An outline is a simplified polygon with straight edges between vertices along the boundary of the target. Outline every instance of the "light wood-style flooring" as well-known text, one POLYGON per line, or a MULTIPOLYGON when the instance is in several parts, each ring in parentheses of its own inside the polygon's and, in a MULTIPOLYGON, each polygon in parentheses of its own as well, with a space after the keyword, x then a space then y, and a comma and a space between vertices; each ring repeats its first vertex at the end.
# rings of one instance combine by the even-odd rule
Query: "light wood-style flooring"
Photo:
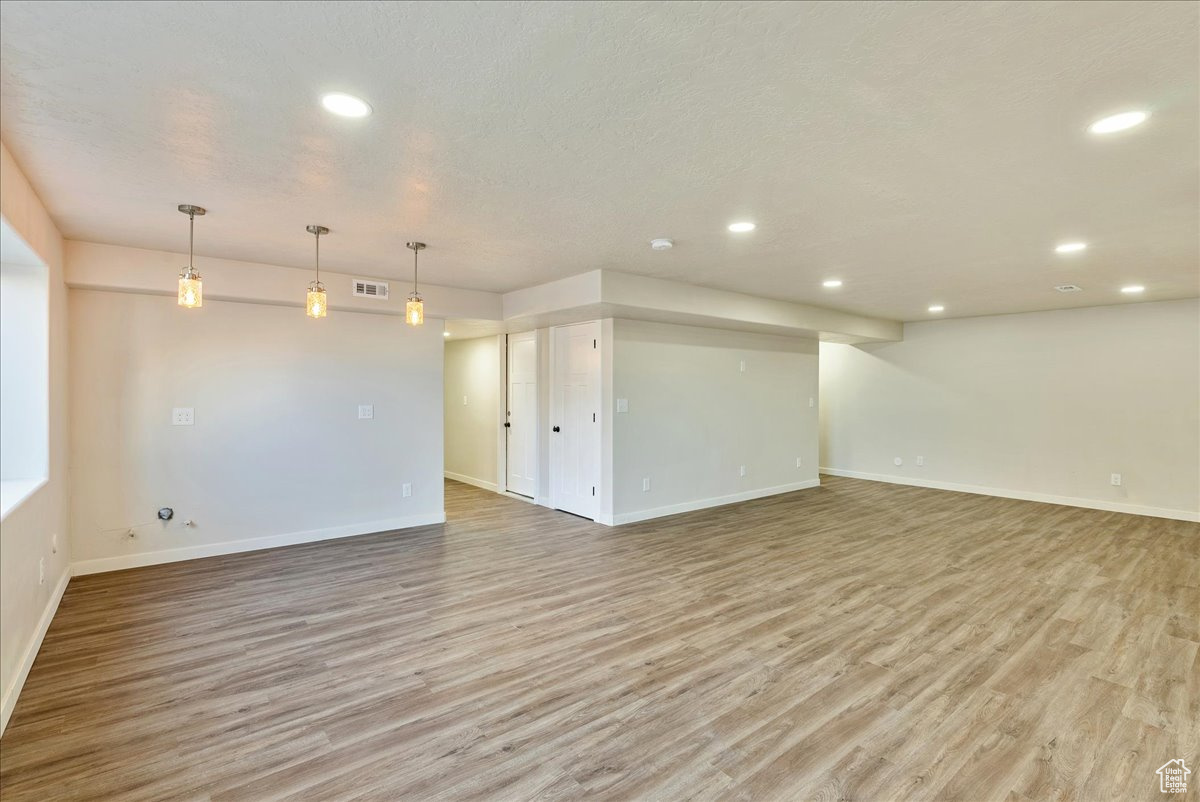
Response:
POLYGON ((923 800, 1160 800, 1156 769, 1171 758, 1184 757, 1200 787, 1200 526, 1188 523, 829 477, 821 488, 613 529, 448 481, 448 525, 77 578, 71 582, 0 746, 0 796, 6 802, 79 799, 310 800, 540 799, 923 800))

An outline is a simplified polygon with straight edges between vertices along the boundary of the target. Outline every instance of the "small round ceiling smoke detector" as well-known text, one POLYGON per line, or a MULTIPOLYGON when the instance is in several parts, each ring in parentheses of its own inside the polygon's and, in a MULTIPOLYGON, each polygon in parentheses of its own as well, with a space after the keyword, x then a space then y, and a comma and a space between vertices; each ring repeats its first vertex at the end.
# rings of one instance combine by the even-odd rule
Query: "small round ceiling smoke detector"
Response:
POLYGON ((673 240, 666 238, 655 238, 650 241, 651 248, 656 251, 663 251, 671 249, 674 245, 673 240))

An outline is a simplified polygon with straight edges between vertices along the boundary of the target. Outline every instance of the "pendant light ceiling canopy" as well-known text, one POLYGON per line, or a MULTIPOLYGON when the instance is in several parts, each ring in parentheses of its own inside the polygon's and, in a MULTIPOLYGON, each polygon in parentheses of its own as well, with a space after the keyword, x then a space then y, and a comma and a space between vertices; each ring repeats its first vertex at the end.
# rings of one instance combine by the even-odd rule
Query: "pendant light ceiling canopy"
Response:
POLYGON ((314 281, 309 283, 307 292, 306 305, 306 315, 315 319, 327 317, 328 307, 326 291, 319 277, 319 241, 321 236, 329 233, 329 228, 318 225, 307 225, 306 230, 315 237, 315 260, 316 276, 314 281))
POLYGON ((406 242, 406 247, 414 251, 414 289, 409 295, 407 300, 405 318, 407 324, 411 326, 418 326, 423 324, 424 315, 423 308, 423 301, 418 289, 418 255, 420 251, 426 248, 426 243, 414 242, 406 242))
POLYGON ((192 204, 182 204, 177 207, 179 212, 189 215, 189 258, 188 265, 180 273, 178 283, 178 305, 187 308, 201 308, 203 301, 202 278, 193 265, 194 251, 194 220, 197 215, 206 215, 206 209, 192 204))

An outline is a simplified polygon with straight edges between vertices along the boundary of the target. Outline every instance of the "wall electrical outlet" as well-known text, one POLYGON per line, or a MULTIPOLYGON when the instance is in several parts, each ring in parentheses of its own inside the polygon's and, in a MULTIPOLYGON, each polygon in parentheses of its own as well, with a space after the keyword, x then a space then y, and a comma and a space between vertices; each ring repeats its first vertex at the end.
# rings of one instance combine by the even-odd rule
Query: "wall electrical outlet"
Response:
POLYGON ((747 474, 747 469, 745 465, 741 465, 739 468, 739 476, 744 478, 747 474))
POLYGON ((746 372, 747 369, 746 360, 742 359, 744 360, 740 360, 740 372, 746 372))
POLYGON ((809 397, 808 402, 809 409, 810 408, 814 408, 815 406, 815 398, 813 397, 809 397))
POLYGON ((367 404, 358 406, 358 419, 373 419, 373 405, 367 404))
POLYGON ((1110 479, 1111 485, 1116 486, 1121 486, 1122 482, 1122 477, 1120 473, 1112 473, 1110 479))
POLYGON ((462 402, 464 406, 468 406, 468 397, 469 396, 465 395, 463 396, 463 400, 462 402))
POLYGON ((924 460, 923 456, 917 456, 916 459, 915 464, 918 466, 924 466, 924 460))
POLYGON ((194 408, 173 408, 172 413, 172 425, 179 426, 187 426, 194 425, 194 408))
POLYGON ((802 467, 802 458, 798 456, 795 460, 795 467, 799 468, 802 467))
POLYGON ((45 584, 45 562, 44 557, 39 559, 38 578, 39 584, 45 584))
POLYGON ((649 477, 644 477, 642 483, 642 492, 649 492, 651 488, 651 481, 649 477))
POLYGON ((898 456, 894 458, 893 462, 895 466, 902 466, 903 462, 902 458, 898 456))
POLYGON ((616 401, 616 411, 619 413, 628 413, 628 399, 624 398, 618 398, 616 401))
POLYGON ((407 498, 412 496, 412 487, 411 483, 403 483, 402 486, 402 497, 407 498))
POLYGON ((51 550, 52 554, 56 554, 58 551, 58 535, 54 533, 51 537, 51 550))

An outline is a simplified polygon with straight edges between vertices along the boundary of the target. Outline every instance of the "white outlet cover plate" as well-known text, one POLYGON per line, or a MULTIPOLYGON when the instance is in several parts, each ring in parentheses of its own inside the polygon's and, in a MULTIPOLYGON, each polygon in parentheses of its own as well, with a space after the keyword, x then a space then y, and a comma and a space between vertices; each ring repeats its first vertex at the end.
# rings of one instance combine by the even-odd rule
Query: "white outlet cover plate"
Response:
POLYGON ((373 419, 373 405, 358 405, 358 419, 373 419))
POLYGON ((172 425, 179 426, 187 426, 194 425, 194 408, 173 408, 172 413, 172 425))

